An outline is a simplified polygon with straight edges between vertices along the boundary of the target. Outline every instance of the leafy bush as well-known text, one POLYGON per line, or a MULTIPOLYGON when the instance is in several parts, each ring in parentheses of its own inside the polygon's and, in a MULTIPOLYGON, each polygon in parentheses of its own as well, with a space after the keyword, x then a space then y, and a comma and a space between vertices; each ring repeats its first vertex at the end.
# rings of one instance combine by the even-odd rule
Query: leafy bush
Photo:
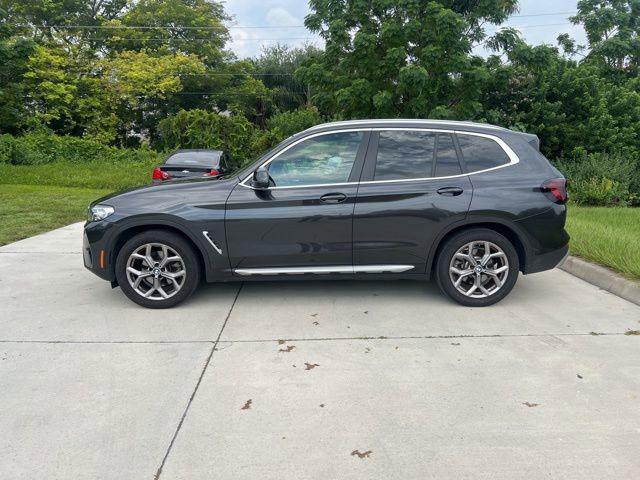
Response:
MULTIPOLYGON (((38 131, 18 137, 12 138, 12 147, 8 161, 4 160, 4 155, 0 153, 0 162, 9 163, 16 165, 39 165, 62 162, 76 164, 82 164, 94 162, 107 163, 118 163, 123 162, 146 163, 159 160, 159 153, 149 149, 123 149, 104 145, 96 141, 77 137, 65 136, 60 136, 42 131, 38 131)), ((0 140, 0 152, 5 151, 2 145, 5 140, 0 140)))
POLYGON ((568 187, 571 200, 578 204, 591 205, 626 205, 632 203, 636 197, 635 189, 638 173, 638 166, 635 160, 627 156, 619 154, 592 153, 594 154, 584 154, 572 160, 558 162, 558 168, 564 173, 568 180, 568 187))
POLYGON ((574 202, 581 205, 588 205, 597 206, 623 203, 622 199, 629 192, 619 183, 608 178, 594 178, 596 177, 585 180, 579 180, 572 182, 571 197, 574 202))
POLYGON ((15 141, 13 137, 7 134, 2 134, 4 135, 0 135, 0 164, 7 163, 11 163, 12 158, 14 149, 14 145, 15 141))
POLYGON ((266 121, 266 130, 257 130, 251 145, 251 151, 254 156, 262 154, 283 140, 292 135, 322 122, 322 118, 315 107, 308 107, 297 110, 275 114, 266 121))
POLYGON ((235 162, 239 164, 249 157, 251 140, 254 134, 255 127, 243 115, 232 115, 228 116, 199 109, 187 110, 182 110, 175 115, 166 118, 159 122, 158 131, 160 138, 159 147, 166 149, 191 148, 205 148, 225 150, 235 162))
POLYGON ((269 118, 266 123, 266 129, 276 134, 280 137, 280 141, 296 133, 321 123, 322 119, 316 107, 308 107, 293 111, 285 112, 276 114, 269 118))

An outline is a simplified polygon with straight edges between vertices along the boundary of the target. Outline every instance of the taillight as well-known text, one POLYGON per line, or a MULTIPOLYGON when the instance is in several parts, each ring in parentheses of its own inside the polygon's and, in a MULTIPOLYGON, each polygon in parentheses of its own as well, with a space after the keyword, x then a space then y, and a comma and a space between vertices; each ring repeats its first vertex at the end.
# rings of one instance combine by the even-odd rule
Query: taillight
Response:
POLYGON ((154 180, 167 180, 171 178, 171 175, 167 172, 161 170, 160 167, 155 167, 153 171, 152 178, 154 180))
POLYGON ((566 187, 566 180, 563 178, 554 178, 546 181, 542 184, 541 189, 544 194, 552 201, 556 203, 565 203, 568 199, 568 195, 566 187))
POLYGON ((216 176, 220 174, 219 170, 215 169, 211 169, 210 171, 204 174, 204 176, 216 176))

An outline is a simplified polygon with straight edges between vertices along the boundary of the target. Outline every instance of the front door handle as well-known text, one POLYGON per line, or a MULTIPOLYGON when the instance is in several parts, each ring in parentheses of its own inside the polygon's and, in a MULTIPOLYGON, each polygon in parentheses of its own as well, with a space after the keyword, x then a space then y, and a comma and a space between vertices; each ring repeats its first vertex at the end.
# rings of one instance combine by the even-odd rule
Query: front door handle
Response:
POLYGON ((463 189, 459 187, 445 187, 437 190, 437 193, 441 195, 448 196, 457 196, 462 194, 463 193, 463 189))
POLYGON ((343 202, 347 199, 347 195, 346 195, 342 193, 329 193, 320 197, 321 202, 334 204, 335 203, 341 203, 343 202))

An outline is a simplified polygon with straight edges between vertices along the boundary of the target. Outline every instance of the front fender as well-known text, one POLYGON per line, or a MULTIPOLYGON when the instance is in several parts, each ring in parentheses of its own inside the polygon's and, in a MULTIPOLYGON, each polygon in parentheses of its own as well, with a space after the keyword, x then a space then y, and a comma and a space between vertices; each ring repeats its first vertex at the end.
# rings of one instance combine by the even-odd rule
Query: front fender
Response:
MULTIPOLYGON (((104 250, 105 268, 99 273, 101 277, 111 281, 115 281, 114 267, 118 252, 127 240, 136 234, 148 229, 167 229, 178 233, 187 238, 192 244, 201 258, 207 281, 224 278, 230 269, 228 255, 219 255, 207 241, 201 231, 197 231, 185 220, 177 216, 165 214, 148 214, 146 215, 128 216, 124 218, 101 222, 88 223, 85 227, 85 231, 95 257, 97 258, 100 250, 104 250)), ((225 224, 222 220, 222 229, 225 224)))

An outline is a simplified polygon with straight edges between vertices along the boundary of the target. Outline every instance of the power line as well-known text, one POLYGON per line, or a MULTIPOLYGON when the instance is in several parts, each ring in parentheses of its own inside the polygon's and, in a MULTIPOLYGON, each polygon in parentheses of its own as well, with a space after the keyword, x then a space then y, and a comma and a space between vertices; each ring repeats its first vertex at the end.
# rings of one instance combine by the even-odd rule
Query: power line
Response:
POLYGON ((555 26, 559 26, 572 25, 572 22, 565 22, 561 23, 550 23, 546 24, 528 25, 504 25, 496 26, 491 29, 498 30, 508 28, 523 29, 541 27, 555 26))
POLYGON ((210 73, 180 73, 177 75, 184 76, 201 76, 205 77, 210 76, 295 76, 291 73, 252 73, 248 72, 244 73, 226 73, 212 72, 210 73))
POLYGON ((37 28, 54 29, 104 30, 133 29, 152 30, 156 29, 179 30, 220 30, 224 31, 228 29, 272 29, 295 28, 306 28, 306 25, 287 25, 265 26, 226 26, 222 25, 216 26, 193 26, 171 25, 158 26, 136 25, 44 25, 37 28))
POLYGON ((576 11, 568 11, 566 12, 558 12, 548 13, 530 14, 516 15, 512 15, 508 18, 516 18, 535 17, 547 16, 566 15, 570 15, 575 14, 578 12, 576 11))
MULTIPOLYGON (((51 25, 41 26, 37 28, 58 29, 109 29, 113 30, 120 29, 166 29, 170 30, 174 29, 185 30, 216 30, 239 29, 273 29, 296 28, 307 28, 304 24, 300 25, 269 25, 257 26, 249 25, 243 26, 239 25, 195 26, 167 25, 159 26, 137 25, 51 25)), ((512 15, 507 18, 522 18, 567 15, 575 14, 578 11, 566 11, 562 12, 555 12, 531 14, 524 14, 512 15)))
MULTIPOLYGON (((127 42, 180 42, 203 41, 220 41, 220 38, 212 37, 175 38, 167 37, 119 38, 107 37, 92 38, 91 40, 96 41, 127 42)), ((263 38, 252 38, 232 39, 231 41, 249 42, 286 41, 315 41, 324 40, 321 38, 316 38, 308 37, 285 37, 263 38)), ((491 27, 490 30, 496 31, 507 28, 523 29, 544 27, 573 25, 571 22, 563 22, 561 23, 551 23, 528 25, 508 25, 508 24, 491 27)))
MULTIPOLYGON (((116 42, 123 41, 139 41, 141 42, 150 41, 170 42, 179 41, 187 42, 192 41, 220 41, 220 38, 212 37, 177 38, 166 37, 162 38, 123 38, 101 37, 99 38, 94 38, 91 40, 102 41, 112 41, 116 42)), ((281 37, 279 38, 255 38, 237 39, 241 41, 279 41, 302 40, 321 40, 320 38, 302 37, 281 37)))
MULTIPOLYGON (((262 94, 256 94, 241 92, 230 92, 226 93, 216 92, 173 92, 169 95, 190 95, 213 96, 221 96, 225 97, 232 96, 241 96, 258 97, 263 98, 268 96, 268 93, 262 94)), ((308 93, 304 91, 288 91, 288 93, 293 94, 305 95, 308 93)))

